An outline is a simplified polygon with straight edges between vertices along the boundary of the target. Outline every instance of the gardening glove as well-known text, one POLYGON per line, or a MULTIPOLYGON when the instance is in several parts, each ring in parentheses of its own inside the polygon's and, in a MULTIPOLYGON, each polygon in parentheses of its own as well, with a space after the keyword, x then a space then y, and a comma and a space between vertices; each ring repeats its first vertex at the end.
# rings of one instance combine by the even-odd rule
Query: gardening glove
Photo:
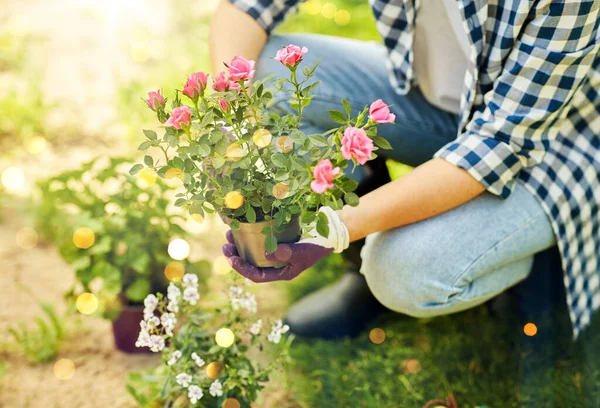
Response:
POLYGON ((349 246, 349 232, 335 211, 329 207, 323 207, 318 211, 325 214, 328 219, 329 229, 329 237, 324 237, 316 232, 316 221, 308 226, 305 233, 299 242, 288 244, 280 244, 273 254, 265 253, 266 258, 271 261, 287 262, 288 264, 281 268, 259 268, 252 265, 238 255, 234 242, 232 232, 228 230, 227 235, 228 244, 223 245, 223 254, 228 258, 232 268, 245 277, 256 283, 283 280, 291 280, 326 256, 333 252, 340 253, 349 246))

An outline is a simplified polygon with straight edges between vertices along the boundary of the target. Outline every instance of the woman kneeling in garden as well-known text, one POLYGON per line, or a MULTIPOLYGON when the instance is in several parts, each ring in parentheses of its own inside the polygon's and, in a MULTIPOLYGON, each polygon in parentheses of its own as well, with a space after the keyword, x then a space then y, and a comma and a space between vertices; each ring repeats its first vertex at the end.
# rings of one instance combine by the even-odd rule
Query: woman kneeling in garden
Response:
MULTIPOLYGON (((557 245, 560 250, 570 313, 576 335, 589 323, 592 312, 600 306, 600 174, 600 34, 597 22, 600 17, 599 0, 573 2, 471 1, 434 1, 376 0, 371 2, 384 45, 316 35, 271 35, 272 31, 297 4, 296 0, 222 0, 212 24, 211 51, 215 74, 234 54, 257 60, 255 80, 286 69, 273 55, 290 43, 308 47, 304 60, 311 66, 320 57, 320 69, 314 76, 322 82, 304 116, 310 129, 301 129, 306 133, 321 133, 333 125, 328 113, 342 97, 359 107, 381 98, 391 105, 391 111, 378 112, 372 105, 371 115, 395 116, 395 124, 380 127, 379 132, 392 146, 388 157, 417 168, 393 183, 382 173, 385 166, 363 166, 351 176, 359 179, 360 205, 328 213, 330 225, 342 226, 320 242, 281 245, 273 256, 289 264, 281 269, 260 269, 239 258, 232 240, 223 248, 235 270, 255 282, 292 279, 336 248, 337 253, 351 242, 347 258, 357 260, 362 238, 367 238, 360 254, 362 274, 346 274, 340 283, 312 295, 294 307, 286 318, 294 333, 329 337, 355 333, 381 305, 416 318, 452 313, 479 305, 526 278, 531 273, 535 254, 557 245)), ((271 110, 285 114, 291 109, 286 100, 277 100, 271 110)))

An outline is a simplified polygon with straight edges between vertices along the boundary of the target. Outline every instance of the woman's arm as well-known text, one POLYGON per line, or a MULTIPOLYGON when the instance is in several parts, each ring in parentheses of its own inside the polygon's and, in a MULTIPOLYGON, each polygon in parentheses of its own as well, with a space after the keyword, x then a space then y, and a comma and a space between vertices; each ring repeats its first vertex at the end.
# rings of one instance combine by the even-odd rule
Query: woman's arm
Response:
POLYGON ((240 55, 247 59, 253 60, 257 60, 267 40, 267 34, 260 24, 250 16, 239 8, 232 4, 227 0, 222 0, 218 6, 212 20, 209 38, 209 43, 211 63, 211 67, 214 74, 218 73, 224 69, 223 62, 229 62, 233 56, 240 55))
POLYGON ((440 214, 468 202, 485 191, 485 188, 466 171, 440 158, 435 158, 423 164, 407 175, 384 186, 362 197, 357 207, 351 207, 347 206, 339 212, 339 216, 348 229, 351 242, 365 237, 370 234, 414 223, 440 214))

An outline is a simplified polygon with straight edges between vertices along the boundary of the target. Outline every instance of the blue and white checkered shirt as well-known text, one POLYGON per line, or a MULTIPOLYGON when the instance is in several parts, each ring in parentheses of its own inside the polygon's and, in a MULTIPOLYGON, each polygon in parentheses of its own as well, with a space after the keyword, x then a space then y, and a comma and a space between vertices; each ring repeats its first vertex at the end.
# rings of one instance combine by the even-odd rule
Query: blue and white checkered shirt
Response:
MULTIPOLYGON (((510 196, 516 181, 520 180, 540 200, 552 223, 562 257, 567 298, 575 336, 590 322, 593 311, 600 307, 600 0, 542 0, 532 1, 510 0, 456 0, 471 44, 471 54, 461 100, 461 123, 457 139, 441 149, 436 155, 466 170, 492 193, 502 197, 510 196)), ((389 54, 388 63, 391 82, 399 94, 407 94, 414 82, 412 44, 415 19, 421 0, 370 0, 377 26, 389 54)), ((296 5, 299 0, 229 0, 250 15, 270 33, 296 5)))

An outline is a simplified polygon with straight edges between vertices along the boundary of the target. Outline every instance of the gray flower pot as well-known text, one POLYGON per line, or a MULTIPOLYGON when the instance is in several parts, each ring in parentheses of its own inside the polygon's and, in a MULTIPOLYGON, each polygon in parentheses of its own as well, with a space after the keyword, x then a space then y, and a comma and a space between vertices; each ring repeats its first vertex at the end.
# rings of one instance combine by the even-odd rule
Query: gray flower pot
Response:
MULTIPOLYGON (((241 223, 239 230, 232 230, 233 238, 239 254, 243 258, 251 264, 258 267, 274 267, 278 268, 286 265, 286 262, 271 262, 264 257, 266 250, 265 244, 266 236, 261 233, 264 227, 276 225, 274 220, 253 223, 241 223)), ((300 227, 299 216, 294 216, 289 224, 285 225, 283 231, 275 234, 278 244, 298 242, 300 235, 300 227)), ((229 224, 229 218, 224 221, 229 224)))

